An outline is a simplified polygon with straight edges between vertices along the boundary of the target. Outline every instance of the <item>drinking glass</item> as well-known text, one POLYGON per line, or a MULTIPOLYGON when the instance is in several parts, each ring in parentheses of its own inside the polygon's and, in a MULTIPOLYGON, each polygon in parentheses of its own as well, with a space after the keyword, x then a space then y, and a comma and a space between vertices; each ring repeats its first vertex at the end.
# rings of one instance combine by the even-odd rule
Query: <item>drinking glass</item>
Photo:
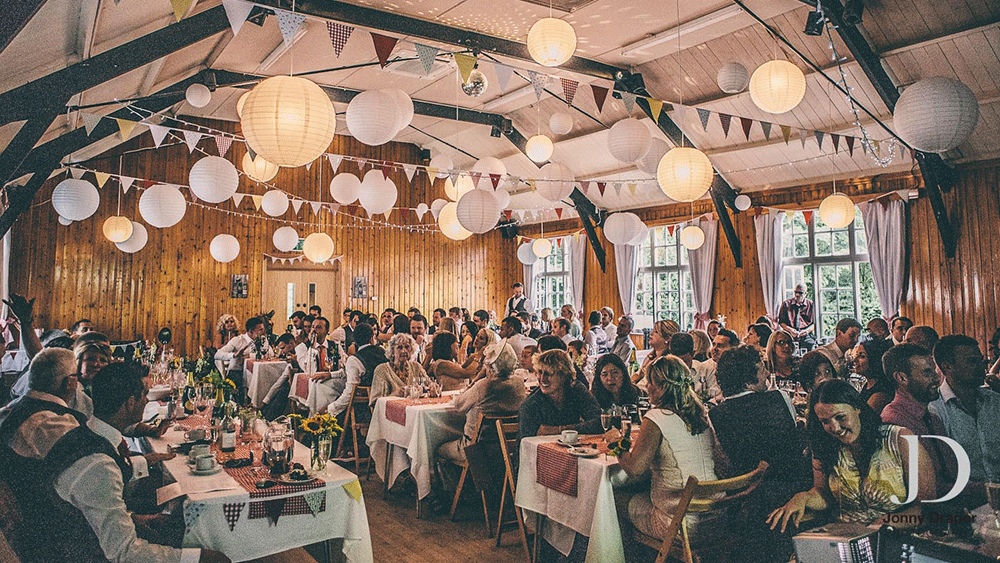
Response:
POLYGON ((256 439, 252 436, 249 444, 249 448, 253 456, 253 473, 258 474, 261 472, 261 468, 263 464, 263 458, 264 450, 262 437, 261 439, 256 439))
MULTIPOLYGON (((612 425, 612 416, 611 409, 601 410, 601 423, 603 428, 605 432, 609 431, 612 425)), ((605 459, 608 460, 608 455, 609 454, 605 453, 605 459)))
POLYGON ((988 502, 994 513, 994 522, 996 529, 1000 529, 1000 482, 988 482, 986 485, 986 490, 988 502))

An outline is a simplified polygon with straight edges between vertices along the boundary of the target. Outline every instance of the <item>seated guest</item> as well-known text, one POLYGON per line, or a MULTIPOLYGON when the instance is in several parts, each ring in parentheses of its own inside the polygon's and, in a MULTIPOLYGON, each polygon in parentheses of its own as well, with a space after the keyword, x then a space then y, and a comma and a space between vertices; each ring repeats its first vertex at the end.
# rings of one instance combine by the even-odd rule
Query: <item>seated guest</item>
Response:
POLYGON ((636 349, 635 345, 630 337, 633 327, 633 319, 629 316, 624 316, 619 319, 619 323, 616 328, 616 335, 611 344, 611 352, 621 358, 623 362, 630 362, 636 349))
POLYGON ((915 344, 924 347, 927 351, 932 351, 939 340, 939 336, 936 330, 929 326, 918 325, 912 327, 907 331, 903 341, 905 343, 915 344))
POLYGON ((919 467, 917 500, 932 499, 937 495, 933 466, 925 449, 921 445, 915 453, 905 439, 913 433, 899 426, 884 424, 856 390, 848 382, 838 379, 821 383, 813 392, 810 399, 807 426, 813 457, 813 485, 810 490, 796 494, 787 504, 771 513, 768 520, 772 529, 779 527, 783 533, 790 523, 798 526, 807 510, 822 511, 833 508, 839 521, 869 525, 877 522, 889 514, 899 514, 898 527, 910 527, 922 520, 920 502, 909 505, 896 504, 890 498, 906 499, 908 495, 909 469, 919 467), (918 455, 915 464, 909 458, 918 455))
POLYGON ((568 355, 563 350, 549 350, 535 357, 535 368, 540 386, 526 398, 519 412, 519 437, 560 434, 564 430, 571 429, 583 434, 600 434, 603 430, 600 418, 600 406, 584 385, 574 380, 574 369, 568 355))
POLYGON ((217 349, 221 348, 233 339, 239 335, 239 324, 237 319, 231 314, 226 313, 219 318, 216 324, 213 342, 213 346, 217 349))
POLYGON ((882 317, 876 317, 869 321, 866 327, 866 329, 869 334, 869 339, 876 340, 880 339, 882 340, 886 340, 890 338, 890 331, 888 323, 882 317))
MULTIPOLYGON (((539 341, 537 352, 541 353, 550 350, 560 350, 569 353, 569 347, 565 344, 563 340, 553 335, 549 335, 542 337, 539 341)), ((570 355, 571 362, 573 366, 576 376, 576 380, 585 388, 589 388, 589 381, 583 371, 572 359, 572 355, 570 355)))
POLYGON ((582 371, 584 370, 587 363, 588 356, 587 356, 584 342, 581 340, 573 340, 568 343, 566 348, 571 360, 576 368, 582 371))
POLYGON ((651 351, 644 360, 638 372, 632 374, 632 382, 641 389, 645 387, 645 379, 650 365, 658 359, 669 354, 669 342, 673 334, 680 332, 679 327, 673 320, 667 319, 655 322, 649 336, 649 343, 651 351))
POLYGON ((252 355, 266 355, 270 350, 269 344, 264 336, 266 331, 265 322, 261 317, 252 317, 245 322, 246 333, 233 338, 215 353, 215 360, 226 363, 227 369, 225 377, 232 380, 236 385, 237 397, 242 398, 244 361, 252 355))
POLYGON ((561 339, 566 344, 567 344, 575 339, 570 333, 571 323, 563 317, 560 317, 553 320, 551 334, 561 339))
POLYGON ((474 343, 477 337, 479 330, 475 323, 471 322, 462 322, 459 335, 460 347, 459 360, 463 365, 468 358, 475 350, 474 343))
POLYGON ((83 390, 89 393, 94 375, 111 362, 111 348, 106 342, 82 341, 78 340, 73 349, 77 364, 77 379, 83 390))
POLYGON ((670 354, 679 357, 685 364, 691 372, 695 381, 695 391, 700 397, 707 396, 713 400, 718 401, 723 397, 715 373, 714 364, 694 360, 694 339, 689 333, 678 332, 671 337, 669 348, 670 354))
POLYGON ((537 341, 522 334, 524 328, 520 320, 515 316, 511 316, 503 319, 500 330, 500 338, 506 340, 514 350, 515 354, 519 356, 524 347, 530 345, 537 345, 537 341))
POLYGON ((522 325, 522 332, 525 336, 534 340, 541 336, 541 332, 537 328, 537 315, 526 311, 521 311, 515 315, 520 321, 522 325), (532 321, 533 317, 536 321, 532 321))
POLYGON ((753 347, 763 356, 766 347, 772 332, 770 326, 758 323, 749 326, 742 343, 753 347))
POLYGON ((840 378, 846 379, 848 372, 848 366, 845 357, 846 352, 850 350, 856 346, 861 332, 861 325, 854 319, 848 318, 844 318, 837 322, 835 333, 835 337, 833 341, 823 346, 818 347, 817 350, 825 354, 833 364, 836 372, 840 378))
POLYGON ((317 305, 312 305, 314 306, 310 306, 308 310, 308 314, 313 315, 313 316, 318 318, 318 317, 322 316, 322 309, 321 307, 317 305))
POLYGON ((398 314, 393 318, 392 334, 410 334, 410 330, 411 320, 406 315, 398 314))
POLYGON ((337 398, 324 409, 319 410, 339 417, 349 407, 356 386, 371 387, 376 369, 379 365, 388 361, 383 350, 374 344, 374 329, 366 323, 358 323, 353 330, 354 343, 358 347, 356 353, 347 358, 345 369, 345 382, 343 390, 337 398))
POLYGON ((461 326, 466 320, 463 316, 461 307, 451 307, 448 311, 448 316, 454 320, 457 326, 461 327, 461 326))
POLYGON ((805 354, 799 363, 797 378, 799 383, 807 393, 811 393, 819 384, 825 381, 838 378, 832 363, 827 356, 817 350, 814 350, 805 354))
POLYGON ((445 331, 450 332, 453 334, 458 335, 458 329, 456 324, 454 320, 449 317, 443 317, 439 322, 437 327, 435 331, 435 335, 439 331, 445 331))
POLYGON ((617 327, 614 322, 615 318, 615 312, 610 306, 605 306, 600 309, 601 320, 600 324, 605 331, 608 344, 610 347, 617 337, 617 327))
POLYGON ((689 332, 694 340, 694 360, 702 362, 707 361, 710 357, 710 353, 712 345, 712 339, 706 331, 698 329, 694 329, 689 332))
POLYGON ((519 368, 524 371, 524 379, 526 380, 533 376, 534 372, 534 356, 538 351, 538 345, 529 345, 524 348, 520 356, 519 368))
POLYGON ((594 397, 602 409, 608 409, 615 405, 620 406, 637 404, 639 396, 639 391, 627 376, 628 370, 624 362, 617 356, 613 354, 605 354, 597 360, 594 371, 594 377, 591 390, 594 397))
POLYGON ((289 318, 290 330, 285 331, 292 334, 293 337, 298 337, 303 331, 302 322, 306 315, 305 311, 297 310, 289 318))
POLYGON ((765 366, 770 374, 774 376, 776 380, 794 380, 798 369, 799 359, 794 354, 794 341, 790 333, 780 328, 772 334, 768 341, 765 351, 764 358, 765 366))
POLYGON ((87 333, 97 331, 91 320, 87 319, 80 319, 73 324, 70 330, 70 336, 75 340, 87 333))
POLYGON ((485 349, 489 345, 499 341, 499 336, 494 331, 487 329, 479 329, 473 342, 473 352, 466 357, 465 361, 462 362, 462 369, 469 373, 477 374, 472 378, 477 378, 481 375, 482 359, 485 349))
POLYGON ((580 339, 582 336, 583 330, 582 326, 577 318, 576 308, 571 304, 564 304, 561 308, 561 317, 567 320, 571 325, 570 329, 568 333, 575 339, 580 339))
POLYGON ((427 333, 428 327, 427 321, 425 317, 417 312, 410 320, 410 334, 414 339, 416 345, 415 360, 418 361, 426 367, 429 363, 431 359, 430 349, 431 341, 427 333))
POLYGON ((467 380, 477 375, 470 370, 462 368, 456 361, 458 353, 458 346, 457 337, 451 332, 439 332, 435 337, 432 344, 431 359, 427 372, 441 387, 445 391, 463 388, 466 384, 467 380))
POLYGON ((393 323, 396 313, 394 309, 390 308, 386 308, 379 317, 379 321, 376 330, 376 337, 379 342, 387 342, 393 334, 393 323))
POLYGON ((541 310, 540 315, 541 330, 543 335, 551 333, 553 329, 552 324, 555 318, 554 312, 550 307, 546 307, 541 310))
POLYGON ((715 338, 723 327, 722 323, 718 320, 713 319, 707 324, 706 328, 706 332, 711 340, 715 338))
POLYGON ((396 334, 389 341, 387 355, 388 361, 378 365, 375 369, 370 391, 370 405, 374 406, 377 399, 383 396, 404 396, 406 385, 421 385, 428 379, 423 367, 418 363, 411 360, 415 344, 412 337, 408 334, 396 334))
POLYGON ((609 345, 605 328, 601 326, 601 313, 598 311, 592 311, 588 317, 588 323, 589 327, 583 338, 586 347, 587 355, 594 356, 605 354, 609 351, 609 345))
MULTIPOLYGON (((291 388, 291 374, 301 371, 297 366, 295 350, 297 343, 292 333, 285 333, 278 337, 275 344, 276 357, 289 363, 285 369, 269 390, 262 401, 260 410, 265 419, 270 421, 284 414, 291 388)), ((303 336, 305 332, 304 326, 302 332, 303 336)))
POLYGON ((431 325, 430 323, 428 334, 432 335, 436 333, 440 328, 441 320, 447 317, 447 312, 442 308, 435 308, 432 313, 431 325))
POLYGON ((883 408, 893 399, 896 387, 895 382, 890 375, 884 373, 882 357, 892 346, 888 340, 870 340, 856 346, 854 352, 854 371, 866 379, 865 387, 861 391, 862 398, 880 415, 883 408))
POLYGON ((891 329, 890 333, 893 344, 897 345, 904 342, 905 336, 908 331, 914 324, 912 320, 903 316, 899 316, 894 319, 891 324, 891 329))

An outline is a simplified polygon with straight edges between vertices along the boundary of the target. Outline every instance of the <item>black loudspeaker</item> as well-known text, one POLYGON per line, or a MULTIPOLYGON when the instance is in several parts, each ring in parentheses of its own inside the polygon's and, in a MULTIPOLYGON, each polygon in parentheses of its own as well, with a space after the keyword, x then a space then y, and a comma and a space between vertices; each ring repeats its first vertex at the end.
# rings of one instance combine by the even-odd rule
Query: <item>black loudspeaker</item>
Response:
POLYGON ((515 223, 511 222, 501 222, 499 226, 501 234, 504 239, 514 239, 518 234, 518 227, 515 223))
POLYGON ((431 153, 429 149, 420 149, 419 158, 422 162, 428 162, 431 158, 431 153))

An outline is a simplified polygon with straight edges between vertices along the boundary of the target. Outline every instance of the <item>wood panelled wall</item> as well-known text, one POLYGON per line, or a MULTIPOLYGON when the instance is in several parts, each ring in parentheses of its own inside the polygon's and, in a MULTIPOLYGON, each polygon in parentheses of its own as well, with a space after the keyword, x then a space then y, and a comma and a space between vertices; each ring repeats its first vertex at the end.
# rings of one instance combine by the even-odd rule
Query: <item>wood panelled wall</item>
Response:
MULTIPOLYGON (((14 224, 10 290, 36 298, 37 326, 67 328, 78 318, 89 318, 113 339, 153 338, 159 328, 170 326, 178 353, 196 353, 198 346, 210 341, 215 322, 224 313, 233 313, 241 321, 261 311, 264 253, 279 256, 270 239, 282 221, 242 217, 225 211, 237 211, 232 201, 205 207, 189 205, 183 220, 172 228, 158 229, 147 226, 150 238, 145 248, 132 256, 119 251, 102 235, 102 222, 116 211, 119 185, 112 179, 101 189, 102 203, 95 216, 67 227, 59 225, 49 199, 58 178, 43 186, 32 208, 14 224), (242 243, 238 259, 222 265, 210 256, 208 247, 213 236, 231 233, 242 243), (229 298, 231 274, 249 274, 249 299, 229 298)), ((413 305, 428 313, 435 307, 463 306, 471 309, 500 309, 509 292, 512 272, 520 273, 513 240, 503 240, 498 230, 454 243, 439 233, 412 233, 407 230, 370 228, 368 222, 335 217, 323 209, 317 217, 306 203, 296 218, 291 206, 283 219, 319 223, 335 240, 335 254, 344 256, 339 268, 339 296, 349 297, 353 276, 368 277, 370 300, 347 299, 344 305, 376 313, 389 306, 404 310, 413 305)), ((203 154, 197 151, 190 155, 183 142, 155 150, 127 153, 121 159, 122 175, 186 185, 190 168, 203 154)), ((282 169, 272 183, 306 200, 332 202, 328 188, 332 174, 326 161, 318 161, 310 168, 282 169)), ((364 146, 350 137, 336 136, 329 152, 397 162, 419 163, 419 150, 415 145, 392 143, 379 147, 364 146)), ((402 170, 391 170, 390 177, 400 191, 397 206, 411 208, 444 195, 441 180, 433 187, 421 173, 409 185, 402 170)), ((86 163, 87 168, 119 174, 119 153, 150 145, 149 135, 141 135, 112 154, 86 163)), ((139 191, 133 188, 121 200, 122 214, 141 222, 138 210, 139 191)), ((395 210, 389 220, 396 224, 416 224, 414 213, 395 210)), ((241 178, 240 193, 263 194, 267 189, 241 178)), ((226 157, 239 166, 246 148, 235 142, 226 157)), ((207 121, 203 124, 221 131, 237 132, 239 124, 207 121)), ((359 174, 356 163, 344 161, 338 171, 359 174)), ((198 146, 210 154, 217 154, 210 136, 198 146)), ((253 202, 245 197, 238 211, 254 213, 253 202)), ((319 228, 294 225, 302 237, 319 228)), ((336 326, 340 311, 323 311, 336 326)), ((426 214, 421 224, 432 225, 431 213, 426 214)))

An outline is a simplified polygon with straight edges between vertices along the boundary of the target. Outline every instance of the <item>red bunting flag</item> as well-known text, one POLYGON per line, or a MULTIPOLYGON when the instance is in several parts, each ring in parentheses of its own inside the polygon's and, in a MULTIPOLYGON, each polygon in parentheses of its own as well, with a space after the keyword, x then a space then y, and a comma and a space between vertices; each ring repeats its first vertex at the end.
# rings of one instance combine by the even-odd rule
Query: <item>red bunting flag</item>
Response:
POLYGON ((600 194, 603 198, 605 192, 606 186, 606 182, 596 182, 600 194))
POLYGON ((603 106, 606 100, 607 95, 609 90, 607 88, 591 84, 591 86, 594 97, 599 113, 603 111, 603 106))
POLYGON ((511 210, 508 209, 503 212, 507 221, 510 221, 512 216, 512 210, 511 210))
POLYGON ((667 228, 670 236, 673 236, 675 228, 675 225, 669 225, 667 228))
POLYGON ((561 238, 557 238, 556 241, 557 247, 561 248, 562 244, 562 240, 561 238))
POLYGON ((582 193, 586 195, 589 190, 590 181, 581 181, 580 184, 582 193))
POLYGON ((496 190, 499 184, 500 179, 500 175, 498 174, 491 174, 493 173, 489 174, 489 176, 493 187, 495 191, 496 190))
POLYGON ((761 215, 763 211, 763 208, 761 207, 755 207, 754 210, 754 216, 757 217, 761 215))
POLYGON ((809 224, 813 216, 814 211, 810 210, 808 211, 802 211, 802 213, 806 223, 809 224))
POLYGON ((566 101, 568 105, 572 105, 579 83, 578 81, 573 80, 566 78, 562 78, 560 79, 566 101))
POLYGON ((353 215, 357 213, 358 206, 353 204, 345 206, 348 214, 353 215))
POLYGON ((555 209, 555 213, 556 212, 558 218, 561 219, 562 217, 563 212, 563 208, 561 207, 559 207, 555 209))
POLYGON ((387 65, 388 59, 397 43, 398 38, 386 36, 374 33, 371 33, 371 35, 374 46, 380 64, 383 69, 387 65))
POLYGON ((343 49, 354 29, 352 26, 330 21, 328 20, 327 25, 329 36, 337 57, 340 57, 343 49))
POLYGON ((726 138, 728 138, 728 133, 730 128, 731 122, 733 116, 731 115, 719 113, 719 118, 726 138))
POLYGON ((158 182, 151 180, 142 180, 142 185, 144 189, 148 189, 156 184, 158 182))
POLYGON ((745 135, 746 140, 749 140, 750 131, 753 124, 753 120, 748 118, 739 117, 743 131, 745 135))
POLYGON ((383 164, 379 167, 383 174, 384 179, 388 179, 390 171, 390 166, 387 164, 383 164))

